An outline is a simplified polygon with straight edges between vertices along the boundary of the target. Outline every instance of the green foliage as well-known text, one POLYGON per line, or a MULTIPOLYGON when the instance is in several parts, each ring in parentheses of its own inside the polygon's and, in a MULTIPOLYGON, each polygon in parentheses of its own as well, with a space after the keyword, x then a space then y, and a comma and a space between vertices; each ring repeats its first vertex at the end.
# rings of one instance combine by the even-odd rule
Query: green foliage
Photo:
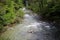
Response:
POLYGON ((3 16, 3 17, 5 21, 4 20, 5 24, 13 23, 14 19, 15 21, 16 16, 14 10, 14 3, 15 2, 11 1, 11 4, 10 4, 8 9, 7 10, 8 12, 4 15, 3 16))
POLYGON ((0 37, 0 40, 11 40, 8 38, 0 37))
POLYGON ((43 17, 48 19, 51 20, 56 21, 60 20, 60 15, 59 17, 60 9, 60 0, 28 0, 29 5, 28 8, 31 9, 35 12, 36 12, 43 17), (37 4, 36 5, 36 3, 37 3, 37 4))
POLYGON ((28 4, 30 5, 27 7, 35 12, 38 12, 39 10, 39 5, 38 0, 28 0, 28 4))
POLYGON ((23 17, 24 14, 22 10, 19 9, 23 7, 23 0, 0 0, 0 29, 1 31, 4 27, 4 26, 9 24, 14 23, 18 16, 17 15, 19 15, 21 17, 23 17))
POLYGON ((17 14, 17 16, 22 18, 24 14, 24 13, 20 8, 17 12, 16 16, 17 14))
POLYGON ((19 7, 23 7, 23 0, 15 0, 15 3, 19 5, 19 7))

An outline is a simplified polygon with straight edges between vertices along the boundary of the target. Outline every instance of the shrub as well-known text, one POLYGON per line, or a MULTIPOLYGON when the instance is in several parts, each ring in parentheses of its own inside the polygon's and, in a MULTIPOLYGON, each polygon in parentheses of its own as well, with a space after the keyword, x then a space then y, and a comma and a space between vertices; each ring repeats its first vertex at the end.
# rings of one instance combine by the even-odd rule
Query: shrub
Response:
POLYGON ((21 2, 24 0, 0 0, 0 30, 4 28, 5 25, 10 25, 8 24, 14 23, 17 18, 19 15, 21 19, 22 16, 23 17, 24 14, 22 10, 19 9, 23 7, 23 3, 21 2), (17 16, 17 15, 18 15, 18 16, 17 16))

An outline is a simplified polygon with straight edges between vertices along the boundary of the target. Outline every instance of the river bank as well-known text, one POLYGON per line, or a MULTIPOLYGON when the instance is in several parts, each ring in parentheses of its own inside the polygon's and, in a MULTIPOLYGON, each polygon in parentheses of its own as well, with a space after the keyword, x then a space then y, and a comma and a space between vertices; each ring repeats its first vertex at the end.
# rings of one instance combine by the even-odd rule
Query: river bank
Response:
POLYGON ((53 26, 47 22, 43 21, 38 21, 38 19, 36 15, 33 15, 32 12, 26 9, 24 9, 24 14, 25 12, 24 19, 22 22, 22 23, 10 28, 0 36, 0 40, 55 40, 54 35, 53 35, 55 32, 55 26, 53 26), (31 14, 29 14, 30 12, 31 14))

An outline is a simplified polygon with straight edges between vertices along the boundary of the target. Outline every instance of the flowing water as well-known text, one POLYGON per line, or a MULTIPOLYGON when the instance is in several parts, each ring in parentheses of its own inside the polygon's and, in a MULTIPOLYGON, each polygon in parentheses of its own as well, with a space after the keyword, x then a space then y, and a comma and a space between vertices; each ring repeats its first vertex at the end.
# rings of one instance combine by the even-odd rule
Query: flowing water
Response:
MULTIPOLYGON (((33 12, 24 8, 23 9, 24 13, 25 11, 24 19, 22 23, 23 24, 19 24, 14 27, 9 28, 8 30, 1 35, 1 37, 3 37, 7 40, 55 40, 53 33, 54 33, 55 27, 51 25, 51 24, 47 22, 37 20, 39 19, 37 15, 38 14, 32 14, 33 12)), ((2 39, 1 38, 1 40, 2 40, 2 39)))

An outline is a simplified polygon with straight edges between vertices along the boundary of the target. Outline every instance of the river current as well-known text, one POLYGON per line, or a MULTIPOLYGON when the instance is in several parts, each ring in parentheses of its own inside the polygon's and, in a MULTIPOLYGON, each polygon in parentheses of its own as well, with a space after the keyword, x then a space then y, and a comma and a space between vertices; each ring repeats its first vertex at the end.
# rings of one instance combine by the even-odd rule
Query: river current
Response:
POLYGON ((25 8, 21 9, 23 10, 25 14, 24 17, 23 22, 22 23, 17 25, 13 28, 14 27, 9 28, 6 32, 3 33, 1 37, 3 37, 7 40, 7 39, 10 40, 55 40, 55 35, 54 37, 55 30, 55 26, 54 26, 49 23, 44 21, 39 21, 38 19, 40 18, 36 15, 38 14, 35 14, 31 11, 25 8))

